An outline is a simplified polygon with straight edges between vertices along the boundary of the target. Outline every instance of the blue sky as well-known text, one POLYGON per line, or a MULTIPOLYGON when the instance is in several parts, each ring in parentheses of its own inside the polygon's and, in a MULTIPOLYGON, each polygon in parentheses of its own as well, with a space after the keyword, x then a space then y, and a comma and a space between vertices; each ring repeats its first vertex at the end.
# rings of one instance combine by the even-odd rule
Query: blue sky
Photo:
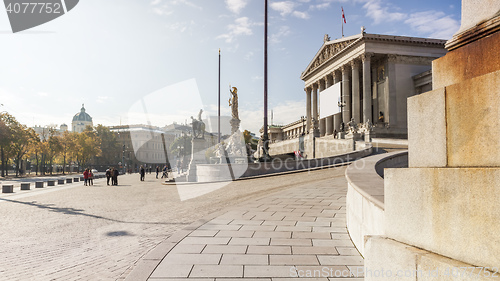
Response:
MULTIPOLYGON (((205 108, 205 114, 217 115, 217 86, 218 48, 222 53, 221 92, 222 112, 228 115, 229 84, 238 87, 241 127, 255 132, 261 127, 263 111, 263 61, 264 1, 250 0, 151 0, 145 1, 117 0, 82 0, 75 8, 65 15, 46 24, 15 34, 11 32, 6 12, 0 11, 0 38, 2 45, 0 56, 0 111, 7 111, 27 125, 70 124, 73 115, 78 112, 83 103, 96 124, 112 125, 144 123, 143 119, 131 113, 138 103, 148 115, 147 121, 155 125, 163 126, 173 121, 184 122, 197 115, 200 107, 205 108), (185 91, 178 91, 179 85, 188 85, 185 91)), ((366 33, 374 33, 448 39, 460 28, 460 0, 429 1, 425 0, 303 0, 275 1, 269 0, 269 108, 274 110, 274 124, 286 124, 299 119, 305 112, 304 84, 299 77, 322 44, 324 34, 329 34, 332 39, 341 38, 341 5, 348 21, 344 26, 344 36, 359 34, 361 26, 366 26, 366 33)))

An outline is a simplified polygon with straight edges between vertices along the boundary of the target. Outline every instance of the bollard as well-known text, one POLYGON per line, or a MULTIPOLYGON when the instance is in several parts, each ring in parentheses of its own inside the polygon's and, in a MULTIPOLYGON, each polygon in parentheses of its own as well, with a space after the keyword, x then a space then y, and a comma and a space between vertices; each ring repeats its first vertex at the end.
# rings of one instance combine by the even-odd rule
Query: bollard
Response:
POLYGON ((2 193, 13 193, 13 185, 2 185, 2 193))
POLYGON ((21 188, 19 189, 24 190, 30 190, 30 183, 21 183, 21 188))
POLYGON ((55 186, 55 180, 48 180, 47 182, 47 186, 55 186))
POLYGON ((66 183, 70 184, 71 182, 72 184, 72 178, 67 178, 66 181, 66 183))
POLYGON ((36 182, 35 183, 35 188, 43 188, 44 186, 44 182, 42 181, 38 181, 36 182))
POLYGON ((79 177, 75 177, 74 179, 73 177, 73 182, 76 182, 74 183, 79 182, 80 178, 79 177))

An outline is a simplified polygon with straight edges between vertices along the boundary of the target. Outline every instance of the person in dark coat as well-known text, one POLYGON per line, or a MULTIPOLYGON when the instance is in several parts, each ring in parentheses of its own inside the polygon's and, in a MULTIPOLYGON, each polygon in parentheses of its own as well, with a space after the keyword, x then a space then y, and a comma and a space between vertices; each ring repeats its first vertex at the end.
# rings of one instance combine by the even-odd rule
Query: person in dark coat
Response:
POLYGON ((111 177, 111 168, 107 169, 105 174, 107 179, 107 185, 110 185, 110 182, 109 184, 111 177))
POLYGON ((114 185, 118 185, 118 180, 117 180, 119 172, 118 171, 116 168, 113 168, 112 175, 112 184, 114 185))
POLYGON ((144 181, 145 175, 145 169, 141 164, 140 169, 140 180, 143 181, 144 181))
POLYGON ((160 170, 159 166, 156 166, 156 179, 158 179, 158 177, 160 170))

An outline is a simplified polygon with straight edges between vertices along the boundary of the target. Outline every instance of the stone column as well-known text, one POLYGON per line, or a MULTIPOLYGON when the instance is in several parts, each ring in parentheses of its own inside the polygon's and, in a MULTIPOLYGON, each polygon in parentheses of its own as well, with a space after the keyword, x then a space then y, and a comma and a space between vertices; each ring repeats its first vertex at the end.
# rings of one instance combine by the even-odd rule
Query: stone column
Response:
POLYGON ((342 77, 342 73, 341 70, 335 70, 333 73, 333 84, 335 84, 341 81, 342 77))
POLYGON ((388 57, 387 71, 386 71, 388 83, 386 85, 387 92, 385 97, 388 97, 387 105, 388 103, 387 112, 388 113, 384 113, 385 117, 385 122, 391 124, 392 126, 397 125, 398 120, 397 103, 397 94, 396 81, 397 77, 396 68, 396 63, 399 56, 390 54, 388 57))
POLYGON ((372 75, 371 75, 373 83, 372 92, 373 100, 372 98, 373 110, 373 116, 372 114, 373 119, 372 123, 374 124, 379 121, 378 120, 379 114, 378 99, 377 82, 377 67, 372 65, 372 75))
MULTIPOLYGON (((327 77, 325 76, 324 78, 319 80, 319 92, 324 91, 328 82, 327 81, 327 77)), ((320 136, 324 136, 326 133, 325 121, 324 119, 322 124, 320 119, 320 127, 319 125, 320 132, 320 136)), ((320 118, 320 109, 318 109, 318 121, 320 118)), ((319 95, 319 102, 318 100, 319 106, 321 103, 321 98, 319 95)))
POLYGON ((309 132, 311 127, 310 127, 312 115, 311 112, 311 94, 312 88, 310 87, 308 87, 305 89, 306 93, 306 119, 307 117, 306 124, 306 131, 309 132))
POLYGON ((359 79, 359 63, 357 60, 353 60, 352 62, 351 60, 352 80, 352 116, 354 119, 355 123, 360 123, 361 120, 360 115, 360 89, 359 84, 360 86, 359 79))
POLYGON ((342 100, 344 104, 344 106, 342 109, 342 122, 345 124, 350 121, 351 117, 351 113, 350 109, 351 105, 351 97, 349 76, 348 67, 349 66, 345 65, 341 67, 342 73, 342 100))
POLYGON ((334 128, 333 119, 333 115, 329 115, 331 116, 326 117, 326 135, 332 135, 333 133, 334 128))
POLYGON ((312 96, 312 119, 314 119, 314 121, 312 124, 312 130, 317 129, 318 117, 318 83, 314 83, 313 85, 312 96))
POLYGON ((362 123, 367 122, 369 119, 373 124, 374 122, 371 116, 372 116, 372 109, 371 80, 371 72, 370 74, 371 65, 370 61, 371 59, 372 53, 366 53, 362 56, 363 74, 363 118, 362 123))
POLYGON ((331 87, 333 84, 333 77, 332 75, 328 75, 325 77, 326 83, 325 87, 326 85, 326 89, 327 88, 331 87))
POLYGON ((326 130, 326 118, 321 118, 319 124, 320 122, 319 130, 320 128, 320 137, 321 137, 325 136, 326 130))

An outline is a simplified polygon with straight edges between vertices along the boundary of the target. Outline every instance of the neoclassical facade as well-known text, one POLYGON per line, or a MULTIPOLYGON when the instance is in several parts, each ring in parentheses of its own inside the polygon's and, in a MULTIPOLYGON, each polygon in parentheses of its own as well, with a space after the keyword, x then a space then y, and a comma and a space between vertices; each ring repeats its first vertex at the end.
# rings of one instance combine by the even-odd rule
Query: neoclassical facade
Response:
MULTIPOLYGON (((422 88, 430 88, 431 79, 423 80, 419 76, 430 77, 431 64, 434 59, 441 57, 447 52, 444 48, 445 40, 373 34, 364 33, 331 41, 326 34, 323 44, 303 73, 300 78, 305 82, 306 102, 306 113, 307 117, 306 132, 314 133, 318 136, 326 136, 341 131, 341 123, 345 124, 353 119, 357 123, 363 123, 369 121, 374 124, 374 132, 377 137, 407 137, 407 98, 422 92, 422 88), (340 89, 340 100, 336 101, 326 100, 329 104, 321 104, 320 93, 335 85, 340 89), (328 116, 320 115, 320 108, 336 107, 340 112, 328 116)), ((287 128, 283 126, 284 136, 293 135, 287 132, 287 128)))

